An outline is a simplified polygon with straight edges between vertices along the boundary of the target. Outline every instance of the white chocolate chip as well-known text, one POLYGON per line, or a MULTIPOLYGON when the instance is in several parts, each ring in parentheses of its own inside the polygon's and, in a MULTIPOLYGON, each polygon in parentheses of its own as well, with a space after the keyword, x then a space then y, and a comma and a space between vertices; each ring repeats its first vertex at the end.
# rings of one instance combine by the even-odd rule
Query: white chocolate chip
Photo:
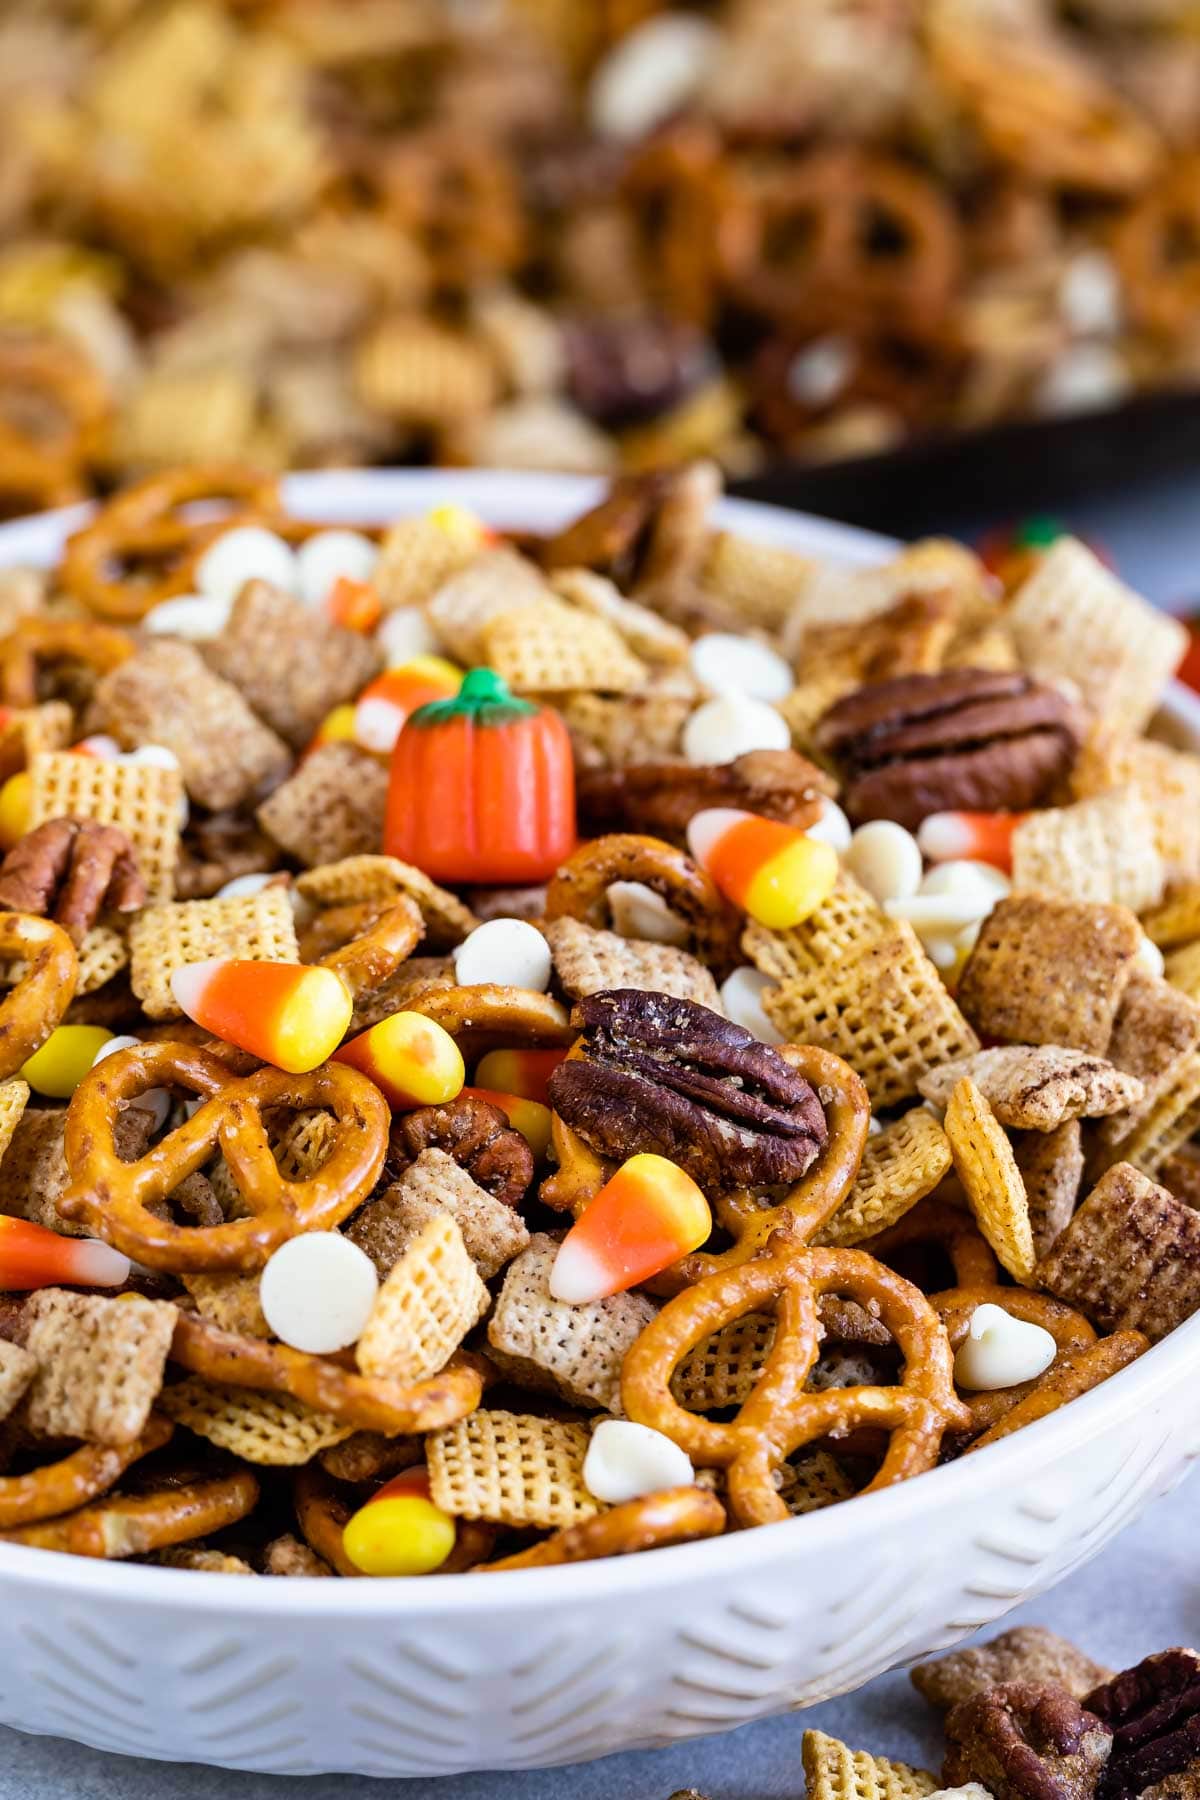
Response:
POLYGON ((1082 250, 1071 257, 1063 273, 1059 288, 1059 306, 1062 317, 1072 332, 1082 336, 1113 337, 1120 331, 1122 320, 1121 282, 1114 261, 1101 249, 1082 250))
POLYGON ((360 699, 354 708, 354 742, 363 749, 381 755, 391 754, 405 719, 405 713, 392 700, 382 695, 374 695, 360 699))
POLYGON ((828 843, 841 857, 850 846, 853 834, 848 818, 838 803, 829 797, 822 797, 821 803, 822 809, 818 819, 806 828, 805 835, 815 840, 828 843))
POLYGON ((693 1484, 694 1470, 688 1455, 669 1438, 655 1429, 626 1420, 603 1419, 595 1426, 584 1462, 582 1479, 590 1495, 603 1502, 617 1504, 671 1488, 693 1484))
POLYGON ((388 669, 398 668, 421 656, 440 652, 440 641, 420 608, 416 606, 404 606, 386 614, 375 634, 375 640, 384 654, 388 669))
POLYGON ((941 862, 928 871, 921 882, 919 891, 922 895, 929 894, 977 895, 992 904, 1005 897, 1011 890, 1011 883, 1001 870, 990 864, 975 859, 958 859, 941 862))
POLYGON ((76 750, 93 756, 102 760, 117 760, 121 755, 120 746, 116 739, 109 735, 100 733, 91 735, 79 741, 76 750))
POLYGON ((322 607, 338 580, 343 577, 360 582, 370 581, 380 557, 378 547, 361 533, 344 529, 331 529, 316 533, 300 546, 295 555, 295 582, 300 597, 309 605, 322 607))
POLYGON ((263 1269, 259 1285, 260 1304, 270 1329, 286 1346, 312 1354, 329 1354, 355 1344, 367 1322, 378 1294, 378 1275, 370 1258, 349 1239, 336 1232, 313 1231, 293 1237, 274 1252, 263 1269))
POLYGON ((245 583, 253 579, 262 579, 289 592, 294 592, 297 584, 296 558, 289 545, 275 533, 257 525, 232 528, 215 540, 200 557, 195 569, 195 582, 199 594, 221 601, 233 602, 245 583))
POLYGON ((1088 411, 1112 405, 1131 391, 1132 375, 1124 358, 1108 345, 1097 342, 1080 342, 1067 349, 1051 364, 1039 381, 1035 396, 1038 411, 1049 416, 1088 411))
POLYGON ((853 377, 859 355, 849 339, 831 334, 813 341, 797 353, 788 365, 785 382, 788 394, 802 406, 820 409, 831 405, 853 377))
POLYGON ((550 948, 542 934, 527 921, 511 918, 497 918, 479 925, 453 952, 456 978, 460 985, 468 986, 492 984, 545 992, 551 980, 552 962, 550 948))
POLYGON ((691 669, 698 682, 713 694, 740 693, 764 701, 779 701, 795 687, 794 675, 788 662, 770 647, 751 637, 732 633, 711 632, 701 636, 692 643, 690 654, 691 669))
POLYGON ((790 729, 781 714, 771 705, 742 693, 726 693, 704 703, 687 719, 682 736, 682 746, 687 760, 697 767, 725 763, 754 750, 777 750, 790 748, 790 729))
POLYGON ((785 1041, 783 1034, 779 1032, 764 1010, 761 997, 765 988, 775 985, 771 977, 750 966, 743 966, 734 970, 721 985, 720 997, 727 1016, 761 1042, 775 1046, 785 1041))
POLYGON ((1136 958, 1151 974, 1161 978, 1164 972, 1165 962, 1162 950, 1147 935, 1143 934, 1136 953, 1136 958))
POLYGON ((686 947, 691 934, 687 923, 674 912, 660 895, 646 884, 636 881, 618 881, 609 885, 606 896, 609 909, 612 930, 622 937, 649 941, 677 947, 686 947))
POLYGON ((884 910, 893 918, 908 920, 922 937, 951 934, 979 920, 993 909, 990 901, 981 906, 978 898, 970 895, 958 896, 951 894, 915 894, 907 898, 884 901, 884 910))
POLYGON ((185 595, 166 600, 151 608, 141 620, 142 629, 154 634, 164 634, 195 642, 213 641, 221 635, 228 623, 233 599, 201 595, 185 595))
POLYGON ((915 838, 902 826, 889 820, 875 820, 860 826, 854 833, 843 859, 845 868, 880 903, 905 900, 917 893, 922 878, 923 860, 915 838))
POLYGON ((632 140, 641 139, 683 107, 698 91, 716 59, 722 37, 708 21, 679 13, 668 13, 652 19, 623 36, 594 70, 587 97, 588 123, 601 136, 632 140))
POLYGON ((258 872, 232 878, 219 888, 214 896, 215 899, 250 897, 262 891, 270 885, 279 883, 279 872, 258 872))
POLYGON ((984 1303, 974 1308, 967 1335, 959 1347, 955 1360, 954 1377, 959 1386, 972 1391, 991 1391, 1010 1387, 1033 1379, 1045 1371, 1055 1359, 1057 1347, 1054 1337, 1042 1327, 1016 1318, 1000 1306, 984 1303))

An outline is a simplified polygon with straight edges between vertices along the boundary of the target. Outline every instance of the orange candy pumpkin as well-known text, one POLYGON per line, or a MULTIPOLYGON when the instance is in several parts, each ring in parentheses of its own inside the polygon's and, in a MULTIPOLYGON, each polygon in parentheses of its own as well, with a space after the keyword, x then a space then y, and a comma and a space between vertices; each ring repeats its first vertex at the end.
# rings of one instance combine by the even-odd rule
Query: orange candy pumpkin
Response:
POLYGON ((420 868, 438 882, 521 886, 546 881, 573 850, 576 834, 573 756, 567 730, 558 714, 514 697, 496 672, 482 667, 468 672, 456 697, 424 705, 407 718, 393 751, 384 838, 384 851, 420 868))

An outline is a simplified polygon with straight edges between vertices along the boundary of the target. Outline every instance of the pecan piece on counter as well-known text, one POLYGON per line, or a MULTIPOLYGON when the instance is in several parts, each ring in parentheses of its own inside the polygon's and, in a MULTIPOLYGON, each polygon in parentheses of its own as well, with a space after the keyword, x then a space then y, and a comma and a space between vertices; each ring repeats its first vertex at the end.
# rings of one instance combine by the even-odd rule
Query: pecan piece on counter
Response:
POLYGON ((747 1031, 695 1002, 645 990, 619 989, 589 995, 575 1006, 571 1021, 582 1030, 582 1055, 572 1055, 551 1074, 548 1093, 555 1111, 597 1154, 621 1161, 637 1152, 657 1152, 678 1163, 708 1192, 795 1181, 807 1171, 826 1141, 827 1125, 817 1092, 773 1049, 756 1041, 747 1031))
POLYGON ((1113 1743, 1109 1726, 1055 1683, 1010 1682, 982 1690, 951 1709, 945 1723, 947 1747, 942 1776, 947 1787, 979 1782, 998 1800, 1092 1800, 1113 1743))
POLYGON ((122 829, 94 821, 62 817, 47 821, 28 832, 11 848, 0 867, 0 908, 54 919, 79 947, 102 911, 135 912, 145 905, 146 890, 132 843, 122 829))
POLYGON ((511 1206, 517 1206, 530 1186, 534 1171, 534 1157, 524 1137, 511 1126, 501 1108, 476 1096, 463 1094, 445 1104, 426 1106, 396 1117, 391 1128, 389 1167, 393 1173, 415 1161, 425 1149, 436 1148, 450 1155, 487 1193, 511 1206))
POLYGON ((1099 1785, 1100 1800, 1130 1800, 1148 1788, 1200 1761, 1200 1657, 1192 1649, 1174 1648, 1152 1655, 1092 1690, 1084 1702, 1113 1732, 1112 1751, 1099 1785))
POLYGON ((1018 673, 965 669, 903 677, 863 687, 835 703, 820 720, 813 735, 816 746, 836 763, 845 783, 842 805, 855 823, 884 817, 914 830, 931 813, 944 810, 1026 811, 1045 801, 1072 765, 1083 735, 1078 711, 1062 693, 1018 673))
POLYGON ((821 770, 793 750, 756 750, 719 765, 696 766, 679 757, 606 770, 581 771, 577 778, 577 797, 581 824, 590 833, 635 832, 661 837, 681 846, 686 842, 686 826, 696 812, 712 807, 734 807, 805 829, 821 815, 823 795, 835 792, 832 782, 821 770))

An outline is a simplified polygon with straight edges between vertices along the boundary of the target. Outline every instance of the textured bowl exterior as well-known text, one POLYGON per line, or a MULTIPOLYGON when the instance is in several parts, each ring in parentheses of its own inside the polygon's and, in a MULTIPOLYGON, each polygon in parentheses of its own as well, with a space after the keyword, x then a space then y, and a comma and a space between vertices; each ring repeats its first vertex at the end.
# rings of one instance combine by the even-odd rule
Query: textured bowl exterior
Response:
MULTIPOLYGON (((1200 1316, 1093 1394, 992 1448, 904 1485, 808 1517, 706 1543, 601 1564, 403 1583, 261 1580, 89 1561, 0 1545, 0 1720, 22 1730, 68 1736, 108 1751, 280 1773, 350 1772, 397 1778, 552 1765, 704 1735, 853 1689, 890 1667, 946 1646, 1048 1587, 1090 1558, 1200 1454, 1200 1316)), ((500 525, 540 526, 571 515, 589 486, 571 479, 401 473, 294 477, 287 493, 298 511, 343 519, 382 517, 457 497, 500 525)), ((733 504, 726 514, 741 529, 850 562, 877 560, 884 541, 793 515, 733 504)), ((0 530, 0 564, 53 557, 64 528, 62 515, 0 530)), ((1173 736, 1200 743, 1195 702, 1181 694, 1169 706, 1173 736)))

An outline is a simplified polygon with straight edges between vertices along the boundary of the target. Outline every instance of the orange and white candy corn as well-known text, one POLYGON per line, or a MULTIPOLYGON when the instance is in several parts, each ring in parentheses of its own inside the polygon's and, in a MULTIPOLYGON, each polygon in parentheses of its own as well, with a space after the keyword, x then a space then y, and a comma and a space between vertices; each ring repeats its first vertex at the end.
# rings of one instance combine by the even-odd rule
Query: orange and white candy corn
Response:
POLYGON ((418 1013, 405 1010, 392 1015, 338 1048, 332 1058, 359 1070, 376 1084, 393 1110, 403 1110, 448 1102, 462 1091, 465 1075, 464 1063, 456 1042, 442 1026, 418 1013))
POLYGON ((986 862, 1006 873, 1011 873, 1013 832, 1027 815, 1023 813, 948 811, 928 815, 917 831, 918 846, 927 860, 937 863, 962 860, 986 862))
POLYGON ((501 1049, 488 1051, 477 1065, 474 1078, 479 1087, 549 1105, 548 1080, 565 1056, 567 1051, 559 1049, 501 1049))
POLYGON ((56 1285, 118 1287, 128 1278, 130 1259, 101 1241, 64 1236, 29 1221, 4 1216, 0 1218, 0 1290, 25 1291, 56 1285))
POLYGON ((418 708, 432 701, 451 698, 458 693, 464 672, 447 659, 434 655, 421 655, 413 658, 401 667, 387 670, 363 689, 354 707, 354 739, 360 748, 377 754, 390 755, 405 721, 418 708))
POLYGON ((340 976, 330 969, 277 962, 217 958, 177 968, 170 979, 174 999, 187 1016, 215 1036, 288 1073, 310 1072, 328 1059, 345 1035, 354 1009, 350 993, 340 976))
POLYGON ((368 635, 372 633, 381 619, 383 610, 380 596, 371 582, 342 575, 334 582, 327 596, 325 607, 328 616, 333 623, 345 629, 368 635))
POLYGON ((666 1158, 653 1153, 641 1153, 629 1158, 597 1194, 562 1242, 551 1271, 549 1286, 553 1297, 575 1305, 594 1301, 636 1286, 701 1246, 712 1232, 712 1217, 703 1193, 689 1175, 666 1158))
POLYGON ((469 1086, 461 1090, 465 1095, 483 1100, 499 1108, 505 1115, 510 1125, 524 1137, 535 1157, 539 1159, 545 1155, 550 1143, 552 1114, 548 1106, 538 1101, 512 1094, 477 1086, 469 1086))
POLYGON ((780 822, 735 809, 714 808, 694 814, 687 828, 689 849, 725 897, 764 927, 780 931, 797 925, 810 916, 831 893, 838 875, 838 855, 831 845, 780 822))

